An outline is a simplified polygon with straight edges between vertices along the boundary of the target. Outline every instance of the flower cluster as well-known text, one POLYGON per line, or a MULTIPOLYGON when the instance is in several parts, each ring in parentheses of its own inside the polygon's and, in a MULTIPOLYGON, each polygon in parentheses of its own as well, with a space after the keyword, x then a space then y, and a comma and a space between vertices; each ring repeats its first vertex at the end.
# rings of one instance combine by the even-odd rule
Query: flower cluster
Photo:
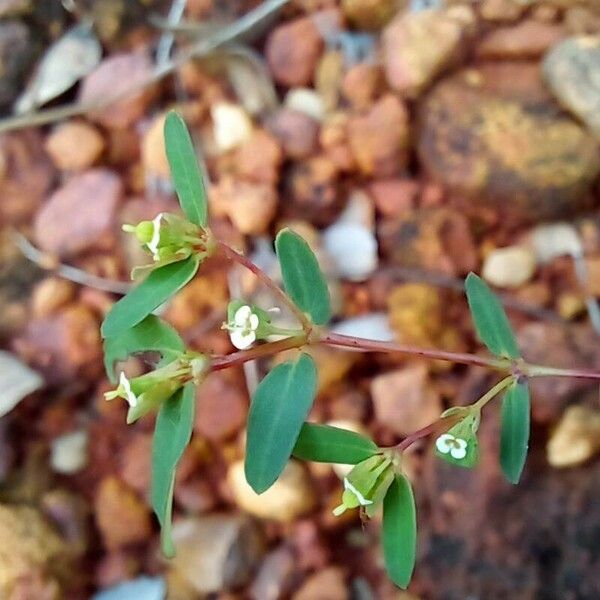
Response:
POLYGON ((204 355, 197 353, 185 353, 179 358, 164 366, 144 375, 129 379, 124 372, 120 372, 118 388, 104 394, 107 401, 119 398, 126 400, 129 406, 126 423, 130 424, 149 413, 156 410, 167 400, 189 381, 199 382, 206 371, 208 364, 208 360, 204 355))
POLYGON ((376 454, 356 465, 344 479, 344 491, 342 497, 342 503, 332 511, 335 516, 339 516, 349 509, 359 508, 364 509, 369 518, 384 498, 386 493, 394 478, 394 468, 392 459, 384 454, 376 454))
POLYGON ((206 231, 187 220, 174 214, 164 213, 158 214, 152 221, 142 221, 136 225, 123 225, 123 230, 134 234, 145 249, 151 253, 154 263, 144 267, 139 267, 134 270, 134 276, 141 272, 160 267, 175 262, 183 260, 194 254, 204 258, 212 253, 213 245, 206 231))

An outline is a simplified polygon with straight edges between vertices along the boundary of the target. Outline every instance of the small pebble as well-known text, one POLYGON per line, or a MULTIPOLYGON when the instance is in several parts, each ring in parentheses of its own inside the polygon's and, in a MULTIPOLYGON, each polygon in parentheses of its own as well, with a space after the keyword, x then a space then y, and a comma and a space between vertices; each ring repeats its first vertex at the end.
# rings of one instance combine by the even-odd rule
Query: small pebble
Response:
POLYGON ((535 256, 532 251, 525 247, 519 246, 511 246, 493 250, 486 258, 484 263, 482 272, 484 279, 495 286, 502 288, 516 288, 530 281, 536 269, 536 261, 535 256))
POLYGON ((252 122, 249 116, 241 106, 235 104, 224 102, 219 102, 211 107, 211 114, 214 125, 214 135, 217 148, 220 152, 226 152, 236 147, 249 140, 251 136, 253 128, 252 122))
POLYGON ((80 430, 66 434, 54 439, 51 446, 50 463, 55 472, 69 475, 77 472, 84 468, 87 463, 88 432, 80 430))

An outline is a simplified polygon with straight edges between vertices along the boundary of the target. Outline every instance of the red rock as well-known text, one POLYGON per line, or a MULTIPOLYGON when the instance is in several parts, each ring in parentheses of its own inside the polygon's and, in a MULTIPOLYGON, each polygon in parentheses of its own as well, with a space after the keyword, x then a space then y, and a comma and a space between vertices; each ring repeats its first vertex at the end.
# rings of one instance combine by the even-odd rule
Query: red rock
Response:
POLYGON ((0 135, 0 191, 0 216, 5 224, 17 224, 30 219, 35 211, 46 195, 52 183, 55 172, 43 149, 42 139, 38 132, 30 129, 25 131, 0 135))
POLYGON ((61 312, 48 318, 31 320, 23 336, 15 341, 15 347, 23 358, 42 372, 50 384, 62 383, 79 379, 85 380, 97 376, 101 370, 102 350, 98 321, 89 309, 81 305, 70 305, 61 312))
POLYGON ((150 77, 154 70, 153 63, 148 54, 137 52, 113 55, 105 60, 90 74, 86 77, 82 84, 79 96, 79 101, 85 103, 93 103, 131 91, 130 93, 108 107, 89 114, 90 118, 108 128, 123 129, 128 127, 144 115, 155 94, 156 87, 152 85, 140 88, 140 85, 150 77))
POLYGON ((289 158, 296 159, 307 158, 315 153, 318 147, 318 142, 319 126, 317 122, 306 114, 292 109, 284 108, 276 113, 269 121, 268 126, 281 144, 285 153, 289 158))
POLYGON ((316 67, 323 48, 323 40, 314 22, 308 18, 300 18, 277 27, 269 36, 266 43, 265 54, 269 67, 274 78, 277 83, 291 87, 308 85, 312 82, 316 67))
POLYGON ((239 431, 244 424, 248 405, 246 394, 237 382, 225 373, 213 373, 208 376, 198 390, 197 399, 197 407, 194 430, 206 438, 213 441, 219 441, 229 438, 239 431))
POLYGON ((143 497, 148 495, 150 489, 151 475, 152 445, 152 434, 148 433, 136 433, 130 437, 130 439, 119 457, 120 461, 120 473, 123 480, 134 490, 143 497))
POLYGON ((539 58, 566 35, 564 28, 559 25, 544 23, 530 19, 523 21, 516 25, 494 29, 483 38, 477 49, 478 56, 482 58, 539 58))
POLYGON ((116 550, 129 545, 146 541, 152 536, 152 529, 149 509, 137 496, 131 489, 115 477, 106 477, 99 484, 94 503, 95 516, 97 525, 104 545, 108 550, 116 550))
POLYGON ((234 158, 236 173, 240 176, 249 180, 272 185, 277 184, 279 177, 279 171, 283 158, 282 150, 278 140, 264 130, 257 129, 253 132, 252 136, 235 151, 234 158))
POLYGON ((408 114, 404 105, 394 95, 388 94, 372 105, 368 112, 351 118, 348 124, 348 134, 350 146, 360 169, 364 175, 376 177, 389 177, 395 175, 406 165, 409 141, 408 114))
POLYGON ((218 500, 216 493, 215 486, 205 480, 203 476, 199 476, 190 480, 182 481, 176 481, 174 496, 177 504, 188 513, 193 513, 197 514, 211 511, 216 505, 218 500))
POLYGON ((82 171, 94 165, 104 150, 105 144, 103 137, 95 127, 82 121, 71 121, 58 126, 49 136, 46 141, 45 148, 57 169, 72 171, 82 171))
POLYGON ((345 97, 356 110, 363 110, 368 108, 377 96, 383 82, 382 73, 378 66, 365 62, 361 62, 351 67, 344 76, 342 83, 342 90, 345 97))
POLYGON ((69 256, 94 248, 111 229, 114 221, 115 214, 122 192, 122 185, 118 176, 105 169, 96 169, 75 176, 53 194, 38 213, 34 224, 36 239, 42 249, 62 257, 69 256))
POLYGON ((428 379, 428 370, 425 364, 417 364, 399 370, 381 374, 373 379, 371 385, 371 391, 376 419, 382 425, 399 435, 405 436, 418 430, 436 420, 442 412, 442 406, 439 394, 431 385, 428 379))
POLYGON ((420 187, 418 182, 410 179, 385 179, 375 181, 369 185, 368 190, 373 198, 378 211, 387 217, 392 217, 413 209, 415 206, 420 187))

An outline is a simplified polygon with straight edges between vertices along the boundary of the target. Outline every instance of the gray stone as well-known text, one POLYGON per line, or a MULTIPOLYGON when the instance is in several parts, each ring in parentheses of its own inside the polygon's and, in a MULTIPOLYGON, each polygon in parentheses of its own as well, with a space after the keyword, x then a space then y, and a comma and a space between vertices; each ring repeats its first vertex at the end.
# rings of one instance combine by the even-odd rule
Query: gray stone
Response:
POLYGON ((543 72, 545 80, 554 95, 562 106, 584 122, 595 135, 600 139, 600 35, 598 36, 586 36, 569 38, 558 44, 546 55, 543 65, 543 72))

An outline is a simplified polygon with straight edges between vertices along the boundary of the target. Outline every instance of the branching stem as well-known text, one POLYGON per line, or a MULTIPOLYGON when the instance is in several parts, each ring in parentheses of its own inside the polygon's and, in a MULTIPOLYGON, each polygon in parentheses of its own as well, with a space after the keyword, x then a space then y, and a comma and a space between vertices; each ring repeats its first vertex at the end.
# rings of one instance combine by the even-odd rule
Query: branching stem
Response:
POLYGON ((242 254, 223 242, 219 240, 218 245, 224 255, 231 260, 236 262, 250 271, 267 287, 272 291, 281 302, 291 310, 301 324, 304 330, 308 333, 312 330, 313 326, 311 322, 308 318, 291 300, 288 296, 266 273, 250 260, 242 254))

